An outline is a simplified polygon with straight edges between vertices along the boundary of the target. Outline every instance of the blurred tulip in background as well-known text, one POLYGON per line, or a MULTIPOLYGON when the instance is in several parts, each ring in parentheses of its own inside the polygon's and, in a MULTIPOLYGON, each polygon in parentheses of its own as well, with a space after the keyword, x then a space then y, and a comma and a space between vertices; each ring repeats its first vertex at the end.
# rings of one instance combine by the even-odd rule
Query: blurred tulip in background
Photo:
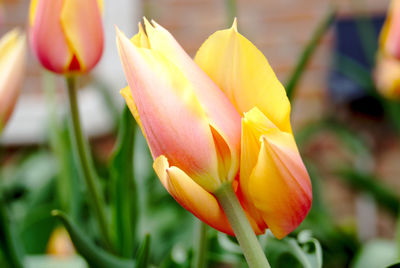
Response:
POLYGON ((1 38, 0 43, 0 134, 11 115, 19 95, 25 69, 26 40, 25 35, 18 30, 16 29, 9 32, 1 38))
POLYGON ((30 7, 29 28, 30 45, 36 56, 44 67, 53 72, 62 74, 78 72, 83 73, 90 71, 98 62, 101 57, 103 50, 103 34, 102 17, 101 13, 103 4, 102 0, 88 0, 84 1, 76 0, 33 0, 30 7))

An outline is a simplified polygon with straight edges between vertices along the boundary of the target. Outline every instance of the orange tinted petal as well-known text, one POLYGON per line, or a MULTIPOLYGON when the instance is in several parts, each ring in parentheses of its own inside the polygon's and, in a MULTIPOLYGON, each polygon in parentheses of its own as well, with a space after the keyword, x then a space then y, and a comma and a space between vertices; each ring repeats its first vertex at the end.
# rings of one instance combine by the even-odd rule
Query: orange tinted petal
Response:
POLYGON ((236 175, 239 164, 240 130, 240 116, 233 105, 221 90, 193 60, 183 49, 171 34, 164 28, 152 20, 153 26, 145 18, 145 24, 149 46, 154 51, 158 52, 167 58, 176 65, 193 86, 193 91, 207 116, 216 138, 217 151, 219 152, 219 163, 221 175, 231 182, 236 175))
POLYGON ((163 185, 179 204, 205 223, 222 232, 233 235, 233 231, 223 211, 215 197, 197 184, 181 170, 176 167, 170 167, 167 158, 160 156, 155 161, 153 165, 154 169, 163 185))
POLYGON ((43 66, 51 71, 58 73, 62 73, 69 65, 72 58, 72 54, 66 40, 60 21, 60 17, 64 0, 37 0, 32 2, 31 13, 31 25, 29 32, 30 41, 32 49, 43 66))
POLYGON ((85 72, 91 70, 97 63, 101 57, 103 49, 103 31, 101 13, 97 0, 64 0, 64 2, 60 16, 61 25, 64 32, 71 51, 74 53, 80 65, 79 71, 85 72))
POLYGON ((305 218, 311 206, 312 198, 311 184, 308 175, 307 171, 297 150, 293 136, 287 133, 276 130, 262 136, 261 147, 257 163, 248 181, 248 191, 253 204, 260 212, 264 220, 274 235, 278 238, 282 238, 295 229, 305 218))
POLYGON ((154 159, 163 154, 169 159, 171 165, 179 167, 204 188, 211 192, 221 183, 218 173, 217 157, 212 134, 207 119, 202 108, 193 92, 191 84, 174 64, 160 54, 145 48, 138 48, 127 39, 123 34, 119 32, 117 41, 120 55, 135 105, 154 159))

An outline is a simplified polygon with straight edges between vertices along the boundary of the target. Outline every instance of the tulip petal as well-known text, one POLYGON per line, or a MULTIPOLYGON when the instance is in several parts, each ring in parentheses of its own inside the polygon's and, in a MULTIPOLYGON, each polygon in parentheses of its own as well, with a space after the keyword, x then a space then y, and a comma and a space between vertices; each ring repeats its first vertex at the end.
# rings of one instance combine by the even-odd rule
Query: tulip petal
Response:
POLYGON ((30 42, 34 52, 43 66, 48 69, 58 73, 61 73, 68 68, 73 56, 67 44, 63 29, 62 29, 59 18, 63 7, 63 0, 35 0, 31 2, 30 21, 31 21, 30 38, 30 42))
POLYGON ((197 53, 195 61, 212 79, 225 93, 241 114, 248 112, 252 107, 257 107, 279 128, 284 131, 291 131, 290 120, 290 105, 285 90, 275 75, 267 60, 261 52, 248 40, 240 34, 238 32, 235 25, 231 28, 226 30, 218 31, 209 37, 203 44, 197 53))
POLYGON ((131 42, 137 47, 146 48, 150 48, 150 44, 147 36, 143 28, 141 23, 138 24, 139 30, 139 31, 135 36, 131 38, 131 42))
POLYGON ((386 20, 382 28, 379 41, 381 48, 385 54, 400 59, 400 30, 399 32, 400 26, 400 1, 392 1, 388 12, 386 20))
POLYGON ((77 70, 84 72, 93 68, 101 58, 103 47, 103 31, 101 14, 99 5, 97 0, 64 0, 61 15, 61 24, 66 36, 67 41, 71 50, 79 63, 79 69, 77 70))
POLYGON ((136 105, 133 99, 129 86, 127 86, 121 90, 120 89, 120 93, 124 98, 128 107, 130 110, 134 118, 144 134, 143 127, 137 110, 136 105))
POLYGON ((260 111, 254 110, 246 114, 243 125, 243 149, 251 152, 244 152, 242 167, 247 164, 254 168, 249 176, 241 176, 240 183, 245 197, 248 203, 253 205, 257 210, 274 235, 279 238, 282 238, 296 228, 303 220, 307 214, 311 206, 312 195, 311 188, 311 184, 306 170, 296 146, 294 138, 291 133, 283 132, 277 128, 270 125, 267 118, 262 118, 260 111), (258 158, 254 165, 254 159, 249 159, 245 156, 252 154, 259 148, 258 158), (255 140, 257 137, 260 141, 257 146, 255 140))
POLYGON ((390 56, 386 56, 382 53, 379 53, 376 64, 374 74, 375 81, 377 88, 381 94, 390 99, 400 99, 400 62, 395 58, 390 56))
POLYGON ((21 34, 18 30, 12 30, 2 37, 0 41, 0 133, 9 118, 17 100, 19 94, 25 68, 25 60, 26 40, 25 35, 21 34))
POLYGON ((163 156, 159 156, 155 161, 153 165, 154 169, 163 185, 179 204, 205 223, 222 232, 233 235, 233 232, 227 219, 223 211, 215 197, 193 181, 187 174, 177 167, 170 167, 167 158, 163 156))
POLYGON ((154 159, 161 155, 165 155, 172 165, 180 168, 205 189, 212 192, 221 184, 218 174, 216 150, 207 117, 193 92, 192 86, 176 66, 162 55, 152 50, 136 47, 119 31, 117 38, 118 48, 123 66, 133 98, 136 102, 136 106, 144 132, 154 159))
POLYGON ((204 111, 208 118, 213 129, 213 133, 216 138, 216 147, 217 147, 220 171, 220 176, 232 182, 237 172, 239 164, 240 124, 240 116, 228 99, 218 87, 196 63, 191 58, 183 49, 171 34, 164 28, 152 20, 153 25, 144 19, 149 45, 153 51, 157 51, 167 58, 172 62, 174 62, 183 74, 191 82, 195 94, 202 106, 204 111))

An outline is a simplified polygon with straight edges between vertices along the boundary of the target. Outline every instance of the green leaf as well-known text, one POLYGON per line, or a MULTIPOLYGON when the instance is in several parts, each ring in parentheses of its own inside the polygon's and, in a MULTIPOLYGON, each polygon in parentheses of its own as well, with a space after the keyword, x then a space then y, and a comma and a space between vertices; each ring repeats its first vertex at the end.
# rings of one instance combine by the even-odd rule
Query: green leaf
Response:
POLYGON ((384 185, 379 178, 367 173, 361 172, 357 170, 350 168, 341 168, 336 172, 342 180, 346 182, 355 189, 364 191, 372 195, 373 198, 382 206, 386 208, 396 216, 400 208, 400 196, 394 191, 390 188, 384 185))
POLYGON ((105 251, 101 248, 97 246, 86 236, 84 232, 80 230, 78 226, 65 214, 61 211, 53 210, 52 215, 60 219, 67 230, 76 249, 86 260, 91 267, 102 268, 106 268, 110 267, 117 268, 133 268, 135 264, 134 260, 122 259, 111 254, 105 251))
POLYGON ((324 17, 321 22, 318 23, 317 27, 313 33, 310 39, 302 52, 292 73, 286 85, 286 90, 289 100, 291 100, 294 94, 295 89, 299 80, 305 69, 307 64, 311 57, 314 53, 321 39, 330 27, 332 24, 336 15, 336 9, 330 9, 324 17))
POLYGON ((146 235, 142 244, 137 255, 136 262, 137 260, 136 267, 137 268, 146 268, 150 265, 149 264, 150 244, 151 238, 149 234, 146 234, 146 235))
POLYGON ((352 263, 351 268, 375 268, 386 267, 392 264, 397 261, 398 261, 397 256, 397 252, 398 250, 395 242, 391 241, 381 240, 373 240, 364 245, 359 252, 352 263))
POLYGON ((138 219, 138 196, 136 184, 134 177, 134 148, 136 124, 127 106, 124 107, 121 120, 118 140, 110 164, 110 171, 112 179, 113 197, 113 222, 115 231, 116 243, 116 247, 119 253, 124 257, 131 258, 134 251, 134 244, 136 239, 136 235, 138 219))
POLYGON ((8 261, 12 267, 21 268, 23 267, 23 254, 24 256, 22 245, 17 236, 14 228, 14 224, 11 223, 9 215, 5 203, 0 196, 0 247, 8 261))
POLYGON ((265 240, 260 242, 265 245, 265 251, 272 268, 273 267, 288 268, 322 268, 322 250, 318 241, 312 237, 310 231, 305 230, 300 233, 297 238, 287 237, 281 240, 276 239, 269 231, 263 238, 265 240))

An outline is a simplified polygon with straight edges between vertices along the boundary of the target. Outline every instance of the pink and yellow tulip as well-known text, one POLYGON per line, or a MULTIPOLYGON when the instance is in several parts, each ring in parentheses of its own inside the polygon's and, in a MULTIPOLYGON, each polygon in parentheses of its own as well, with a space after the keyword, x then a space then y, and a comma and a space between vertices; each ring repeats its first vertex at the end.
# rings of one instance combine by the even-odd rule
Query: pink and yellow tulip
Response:
POLYGON ((267 227, 279 238, 284 237, 301 223, 310 209, 312 197, 310 181, 296 146, 290 124, 290 104, 283 87, 276 77, 267 60, 257 48, 237 31, 236 23, 229 29, 216 32, 208 38, 198 51, 194 61, 189 57, 169 32, 158 24, 145 20, 145 31, 139 23, 139 33, 130 40, 118 31, 117 43, 122 63, 129 86, 121 91, 132 113, 142 130, 154 159, 153 167, 165 188, 181 205, 207 224, 225 233, 233 234, 231 227, 214 193, 224 184, 231 183, 255 232, 260 235, 267 227))
POLYGON ((399 79, 400 71, 400 1, 396 0, 393 0, 388 11, 386 20, 380 34, 379 45, 379 50, 377 54, 376 64, 374 74, 374 78, 376 86, 380 93, 384 96, 391 99, 400 99, 400 77, 399 79))
POLYGON ((103 32, 101 10, 102 12, 102 0, 32 0, 30 9, 29 30, 30 43, 33 50, 41 64, 47 69, 55 73, 66 74, 75 72, 80 73, 84 73, 89 71, 97 64, 101 57, 103 49, 103 32))
POLYGON ((0 134, 11 115, 20 92, 20 87, 22 86, 22 82, 25 69, 26 38, 24 34, 17 30, 12 30, 0 39, 0 134))
POLYGON ((387 14, 387 18, 381 31, 379 42, 380 50, 386 58, 388 56, 396 58, 400 60, 400 0, 392 0, 389 10, 387 14))

